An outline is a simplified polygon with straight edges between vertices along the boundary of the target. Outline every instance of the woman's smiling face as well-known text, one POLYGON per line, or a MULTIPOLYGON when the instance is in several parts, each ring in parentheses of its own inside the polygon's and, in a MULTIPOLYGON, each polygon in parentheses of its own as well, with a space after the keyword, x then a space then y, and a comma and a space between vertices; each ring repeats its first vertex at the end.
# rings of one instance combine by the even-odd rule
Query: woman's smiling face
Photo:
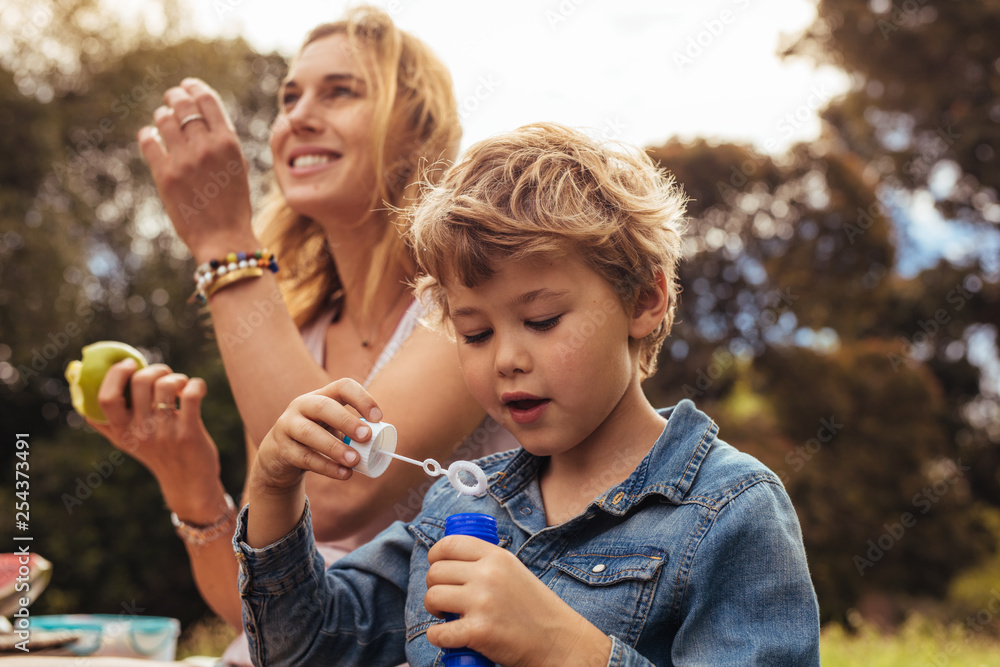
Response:
POLYGON ((314 218, 329 216, 332 210, 356 220, 368 215, 376 182, 372 157, 372 118, 374 110, 374 95, 363 68, 345 35, 337 33, 320 38, 307 45, 295 60, 279 92, 279 113, 273 125, 270 145, 274 161, 275 176, 287 202, 295 212, 314 218))

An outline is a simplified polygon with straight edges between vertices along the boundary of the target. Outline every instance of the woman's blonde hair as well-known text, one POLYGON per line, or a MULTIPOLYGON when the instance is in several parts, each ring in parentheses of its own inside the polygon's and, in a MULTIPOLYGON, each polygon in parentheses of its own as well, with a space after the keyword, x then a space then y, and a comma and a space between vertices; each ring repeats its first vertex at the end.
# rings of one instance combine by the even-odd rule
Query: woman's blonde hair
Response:
MULTIPOLYGON (((372 298, 390 266, 400 263, 411 277, 417 266, 395 223, 396 212, 417 201, 425 184, 436 182, 441 172, 440 161, 454 160, 462 133, 450 74, 445 66, 421 40, 397 28, 385 11, 365 6, 350 10, 342 20, 318 26, 309 34, 299 53, 315 41, 336 34, 345 35, 354 52, 366 56, 358 59, 365 64, 368 89, 376 96, 372 121, 372 149, 376 186, 370 198, 374 224, 382 226, 382 235, 372 254, 361 309, 367 317, 372 298)), ((264 244, 277 255, 282 268, 278 276, 285 301, 296 324, 302 326, 314 319, 341 290, 341 281, 322 228, 312 220, 291 210, 275 181, 257 222, 264 244)))
POLYGON ((673 323, 677 297, 677 266, 681 253, 680 235, 686 199, 670 177, 658 170, 647 155, 636 150, 619 150, 559 124, 532 124, 475 144, 411 213, 409 237, 421 270, 427 273, 417 281, 417 296, 437 309, 443 323, 448 319, 446 280, 456 280, 470 288, 490 279, 500 263, 545 254, 575 253, 614 288, 626 312, 632 314, 641 297, 655 285, 660 272, 666 277, 669 305, 660 327, 639 342, 639 368, 644 378, 655 373, 657 354, 673 323))

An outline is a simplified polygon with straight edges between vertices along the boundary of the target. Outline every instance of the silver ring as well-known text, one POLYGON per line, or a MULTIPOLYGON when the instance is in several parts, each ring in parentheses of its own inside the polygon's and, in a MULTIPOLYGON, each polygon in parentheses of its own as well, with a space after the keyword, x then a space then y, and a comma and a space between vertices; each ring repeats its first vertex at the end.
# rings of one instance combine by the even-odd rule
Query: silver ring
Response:
MULTIPOLYGON (((195 113, 187 116, 180 121, 180 129, 184 130, 183 129, 188 123, 200 120, 205 121, 205 119, 203 115, 199 113, 195 113)), ((206 123, 207 126, 207 120, 206 123)))

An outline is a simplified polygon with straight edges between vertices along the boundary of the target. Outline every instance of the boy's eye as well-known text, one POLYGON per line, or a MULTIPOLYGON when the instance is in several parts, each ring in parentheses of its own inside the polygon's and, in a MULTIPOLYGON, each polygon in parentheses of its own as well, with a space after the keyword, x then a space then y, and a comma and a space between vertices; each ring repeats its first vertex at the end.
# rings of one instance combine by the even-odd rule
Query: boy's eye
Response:
POLYGON ((491 334, 492 334, 492 330, 487 330, 475 334, 463 335, 464 341, 467 344, 475 344, 483 342, 488 339, 491 334))
POLYGON ((298 98, 297 94, 291 93, 284 93, 281 98, 281 102, 283 106, 288 106, 294 103, 298 98))
POLYGON ((545 331, 551 329, 556 326, 563 315, 558 315, 556 316, 545 320, 537 321, 525 321, 525 325, 534 330, 539 331, 545 331))

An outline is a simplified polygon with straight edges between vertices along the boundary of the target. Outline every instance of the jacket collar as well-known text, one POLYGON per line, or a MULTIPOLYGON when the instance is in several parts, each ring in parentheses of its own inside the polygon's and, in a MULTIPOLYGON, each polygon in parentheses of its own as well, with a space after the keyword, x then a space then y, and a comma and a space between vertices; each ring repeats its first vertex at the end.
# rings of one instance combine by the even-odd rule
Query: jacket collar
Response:
MULTIPOLYGON (((673 407, 657 411, 669 421, 648 453, 628 478, 599 495, 591 504, 611 514, 622 515, 650 494, 657 494, 674 504, 680 504, 693 484, 694 479, 718 432, 718 426, 689 400, 685 399, 673 407)), ((541 465, 541 459, 523 449, 518 450, 502 469, 490 477, 489 494, 501 505, 523 490, 525 486, 536 479, 541 465)))

